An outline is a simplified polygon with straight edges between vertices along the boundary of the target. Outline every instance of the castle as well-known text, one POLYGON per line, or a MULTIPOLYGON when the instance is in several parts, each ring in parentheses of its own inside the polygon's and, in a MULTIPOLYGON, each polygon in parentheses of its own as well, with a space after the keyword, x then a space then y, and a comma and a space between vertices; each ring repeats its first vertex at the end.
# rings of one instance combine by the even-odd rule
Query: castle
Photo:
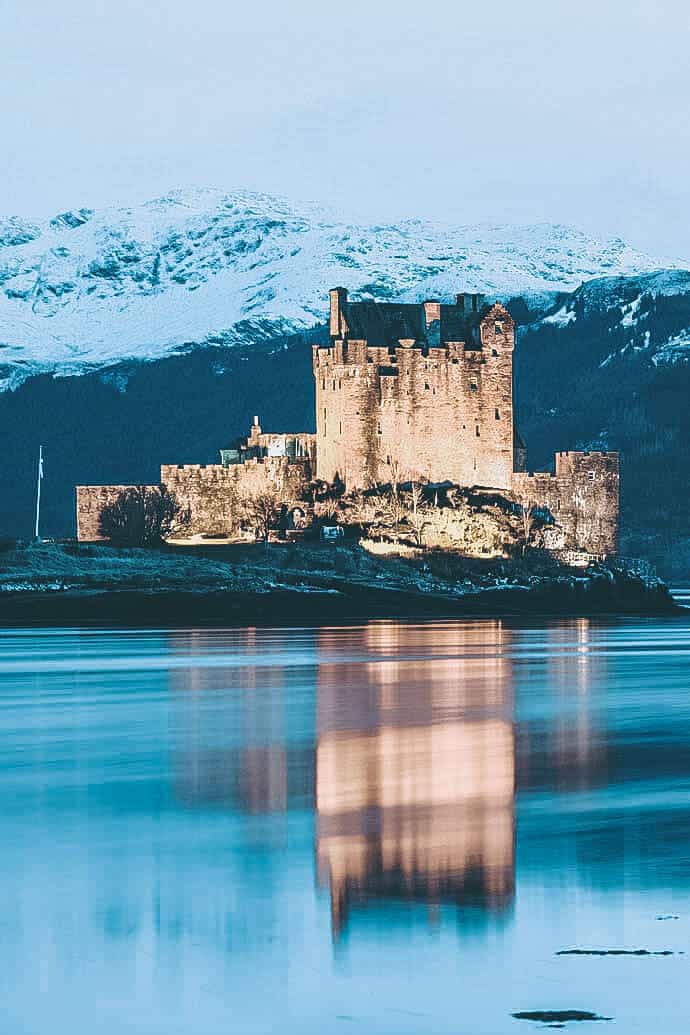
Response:
MULTIPOLYGON (((317 434, 265 434, 256 418, 248 438, 221 452, 220 465, 163 465, 160 483, 174 492, 190 517, 189 533, 228 534, 243 500, 270 486, 288 510, 304 501, 314 480, 352 492, 410 481, 492 489, 516 497, 520 505, 548 509, 558 533, 553 545, 600 556, 617 553, 619 498, 619 457, 613 452, 562 452, 555 455, 555 473, 527 473, 525 448, 516 429, 513 401, 514 321, 503 304, 488 305, 480 294, 458 294, 453 305, 434 300, 407 304, 349 300, 346 288, 330 290, 329 343, 313 346, 317 434)), ((77 533, 80 540, 99 540, 100 512, 125 486, 77 486, 77 533)))

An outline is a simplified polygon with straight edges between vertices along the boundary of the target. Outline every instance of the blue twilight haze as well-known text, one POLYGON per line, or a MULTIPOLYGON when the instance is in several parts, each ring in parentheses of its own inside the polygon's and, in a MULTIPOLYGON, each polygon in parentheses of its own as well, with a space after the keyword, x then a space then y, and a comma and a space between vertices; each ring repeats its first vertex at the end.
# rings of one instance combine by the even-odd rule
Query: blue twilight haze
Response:
POLYGON ((690 86, 687 56, 688 6, 677 0, 649 3, 585 0, 575 5, 494 0, 481 4, 395 0, 325 4, 312 0, 247 5, 219 0, 154 0, 144 5, 135 0, 0 0, 2 35, 3 156, 0 178, 3 213, 41 217, 69 207, 127 204, 190 185, 251 188, 334 205, 347 218, 382 222, 418 215, 453 222, 571 222, 597 234, 620 234, 634 246, 670 256, 685 254, 690 206, 690 141, 686 131, 690 86))

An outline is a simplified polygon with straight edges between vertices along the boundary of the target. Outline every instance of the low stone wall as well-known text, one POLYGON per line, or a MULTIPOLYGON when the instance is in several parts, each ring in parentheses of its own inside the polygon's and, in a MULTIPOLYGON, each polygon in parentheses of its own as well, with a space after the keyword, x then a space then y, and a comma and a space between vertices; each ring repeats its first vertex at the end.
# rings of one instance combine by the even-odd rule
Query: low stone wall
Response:
MULTIPOLYGON (((117 500, 121 493, 132 486, 126 485, 82 485, 76 487, 76 502, 77 540, 84 542, 96 542, 103 541, 105 537, 100 533, 100 518, 105 507, 117 500)), ((155 489, 159 486, 142 486, 142 488, 155 489)))

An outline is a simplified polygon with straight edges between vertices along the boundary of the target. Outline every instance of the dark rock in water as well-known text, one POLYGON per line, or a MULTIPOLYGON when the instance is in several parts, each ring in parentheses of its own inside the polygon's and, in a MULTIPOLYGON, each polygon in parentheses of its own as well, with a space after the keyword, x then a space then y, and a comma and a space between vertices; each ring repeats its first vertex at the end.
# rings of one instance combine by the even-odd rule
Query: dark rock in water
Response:
POLYGON ((543 1011, 523 1011, 511 1014, 513 1018, 540 1022, 553 1027, 559 1027, 570 1021, 608 1021, 613 1019, 589 1011, 577 1010, 547 1010, 543 1011))
POLYGON ((616 949, 611 950, 581 949, 560 950, 555 955, 560 956, 634 956, 638 957, 643 956, 670 956, 676 954, 671 950, 658 950, 658 951, 643 949, 630 950, 616 949))
POLYGON ((656 921, 678 920, 680 916, 674 915, 661 915, 656 917, 656 921))

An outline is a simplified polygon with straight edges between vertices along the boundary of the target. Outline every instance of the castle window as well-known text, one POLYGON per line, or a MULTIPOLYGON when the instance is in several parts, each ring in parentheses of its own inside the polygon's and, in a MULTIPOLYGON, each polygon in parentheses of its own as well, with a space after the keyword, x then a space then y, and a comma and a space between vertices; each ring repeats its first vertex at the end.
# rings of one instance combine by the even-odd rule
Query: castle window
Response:
POLYGON ((478 423, 475 427, 475 433, 476 437, 480 437, 480 426, 478 423))
POLYGON ((470 390, 475 391, 479 390, 478 389, 478 382, 476 378, 471 378, 470 383, 470 390))
POLYGON ((339 434, 342 434, 342 421, 339 421, 339 434))
POLYGON ((332 387, 335 392, 336 384, 335 379, 333 379, 332 387))
POLYGON ((595 481, 596 477, 596 472, 592 470, 588 472, 588 476, 590 481, 595 481))
POLYGON ((381 436, 382 432, 380 421, 377 425, 377 434, 381 436))
POLYGON ((322 390, 325 390, 325 378, 323 378, 322 381, 322 390))
POLYGON ((503 332, 503 325, 501 322, 497 322, 496 321, 494 331, 495 329, 495 334, 502 334, 503 332))
POLYGON ((491 353, 493 357, 498 357, 498 351, 494 348, 493 348, 491 353))
POLYGON ((429 390, 430 386, 428 382, 425 382, 425 390, 429 390))
POLYGON ((495 408, 495 418, 496 420, 500 420, 500 412, 499 408, 495 408))

